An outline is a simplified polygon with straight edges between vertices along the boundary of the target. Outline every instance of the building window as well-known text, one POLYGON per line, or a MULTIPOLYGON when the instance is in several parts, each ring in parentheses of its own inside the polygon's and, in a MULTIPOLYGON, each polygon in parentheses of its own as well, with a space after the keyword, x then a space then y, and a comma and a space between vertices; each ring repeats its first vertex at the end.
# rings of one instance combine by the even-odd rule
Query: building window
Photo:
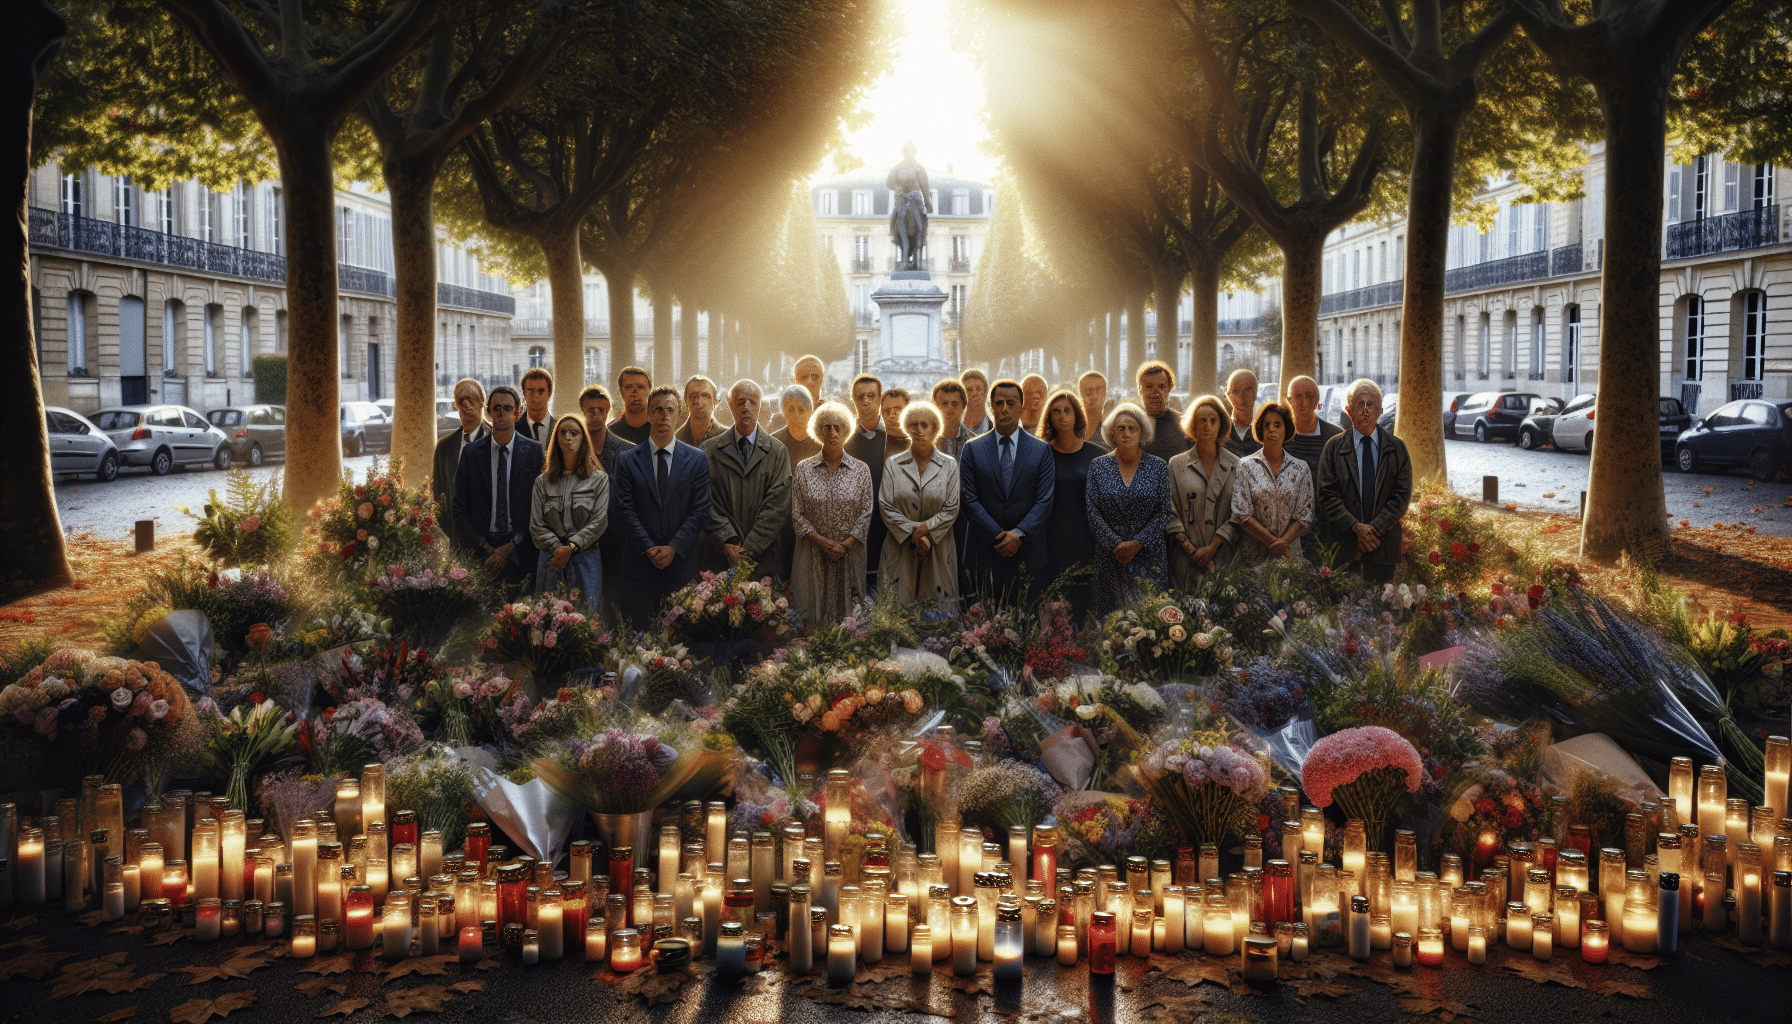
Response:
POLYGON ((243 378, 248 379, 252 377, 252 364, 257 311, 252 307, 242 309, 239 331, 241 367, 240 372, 243 378))
POLYGON ((958 189, 953 191, 952 200, 952 214, 956 216, 968 216, 970 212, 970 195, 968 189, 958 189))
POLYGON ((967 291, 967 285, 954 285, 951 289, 951 295, 952 313, 955 320, 961 318, 966 307, 967 291))
POLYGON ((1741 379, 1745 381, 1759 381, 1763 379, 1766 304, 1764 291, 1754 290, 1745 293, 1743 300, 1743 342, 1741 379))
POLYGON ((1531 380, 1544 380, 1545 352, 1545 338, 1543 312, 1541 308, 1533 308, 1531 329, 1530 362, 1531 380))
POLYGON ((1482 313, 1480 321, 1480 341, 1478 369, 1479 379, 1483 381, 1489 379, 1491 367, 1491 321, 1489 313, 1482 313))
POLYGON ((1685 343, 1684 376, 1689 382, 1702 380, 1704 353, 1704 323, 1702 298, 1698 296, 1688 296, 1685 301, 1685 343))
POLYGON ((1505 251, 1504 256, 1509 257, 1519 255, 1521 211, 1515 206, 1509 206, 1504 209, 1507 231, 1505 251))
POLYGON ((62 174, 60 188, 61 212, 70 216, 85 217, 84 190, 83 174, 78 173, 73 174, 62 174))
MULTIPOLYGON (((586 347, 584 351, 584 376, 586 380, 591 381, 600 380, 599 365, 599 355, 596 347, 586 347)), ((832 193, 824 193, 824 195, 832 195, 832 193)))
POLYGON ((1221 357, 1221 370, 1232 365, 1235 359, 1235 348, 1230 344, 1226 344, 1222 346, 1221 357))
POLYGON ((968 262, 970 258, 969 253, 969 237, 962 235, 952 235, 952 259, 960 262, 968 262))
POLYGON ((165 234, 177 234, 177 228, 173 192, 172 188, 166 188, 155 195, 155 206, 158 230, 165 234))
POLYGON ((818 205, 817 212, 819 216, 837 216, 838 192, 831 189, 818 192, 818 205))
POLYGON ((67 301, 67 372, 70 377, 87 377, 87 297, 85 293, 70 292, 67 301))
POLYGON ((1351 251, 1351 286, 1352 290, 1360 288, 1362 283, 1361 278, 1361 249, 1351 251))
POLYGON ((139 226, 137 201, 137 191, 132 184, 129 175, 114 177, 114 206, 116 223, 122 226, 139 226))
POLYGON ((206 376, 212 378, 221 376, 218 369, 216 338, 216 319, 222 308, 209 304, 205 309, 202 325, 203 339, 203 356, 206 376))
POLYGON ((528 352, 529 364, 530 368, 540 368, 546 366, 546 349, 542 346, 531 346, 528 352))
POLYGON ((1772 164, 1758 164, 1753 166, 1752 195, 1752 205, 1755 210, 1774 204, 1774 170, 1772 164))
POLYGON ((1534 206, 1533 219, 1533 242, 1532 251, 1540 252, 1548 249, 1548 205, 1540 203, 1534 206))
POLYGON ((1691 192, 1691 208, 1688 219, 1701 219, 1707 215, 1711 183, 1710 179, 1709 158, 1705 156, 1698 156, 1693 165, 1693 180, 1691 192))
POLYGON ((195 183, 193 187, 199 192, 199 226, 200 238, 207 242, 217 242, 217 226, 215 214, 216 194, 202 185, 195 183))
POLYGON ((1490 234, 1486 232, 1481 232, 1478 237, 1478 246, 1477 262, 1487 262, 1490 255, 1490 234))
POLYGON ((230 196, 233 223, 232 228, 233 242, 240 248, 251 248, 252 187, 240 181, 238 187, 230 196))
POLYGON ((356 239, 354 211, 347 207, 340 207, 339 250, 339 263, 355 263, 356 239))
POLYGON ((872 191, 862 189, 855 189, 852 193, 852 215, 856 217, 867 217, 872 215, 872 191))

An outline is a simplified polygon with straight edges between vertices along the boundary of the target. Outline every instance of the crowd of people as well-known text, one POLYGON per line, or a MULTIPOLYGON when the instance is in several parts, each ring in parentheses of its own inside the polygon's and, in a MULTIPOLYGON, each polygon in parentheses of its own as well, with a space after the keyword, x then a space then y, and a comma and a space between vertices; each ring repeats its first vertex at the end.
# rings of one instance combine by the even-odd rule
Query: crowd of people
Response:
POLYGON ((824 399, 821 360, 804 356, 790 385, 770 394, 753 380, 738 381, 723 395, 706 375, 691 376, 680 391, 632 365, 618 373, 619 412, 604 384, 588 384, 578 396, 579 415, 551 416, 553 376, 540 367, 523 374, 521 389, 462 380, 453 389, 461 426, 439 439, 431 488, 451 523, 451 542, 511 591, 576 591, 593 613, 648 628, 657 622, 663 600, 708 570, 720 572, 749 559, 757 572, 789 581, 792 604, 813 624, 839 620, 880 587, 907 603, 932 596, 947 610, 977 598, 1024 605, 1051 586, 1069 600, 1074 616, 1102 615, 1134 599, 1142 585, 1183 586, 1219 566, 1281 558, 1329 559, 1377 582, 1390 579, 1401 554, 1401 524, 1413 487, 1405 443, 1377 425, 1383 398, 1375 382, 1359 379, 1348 388, 1349 430, 1318 418, 1319 388, 1308 376, 1290 380, 1284 400, 1257 401, 1258 382, 1248 369, 1232 373, 1223 396, 1193 395, 1180 412, 1172 405, 1175 371, 1157 360, 1137 368, 1136 401, 1109 399, 1107 378, 1092 370, 1071 388, 1052 389, 1041 376, 993 380, 977 368, 940 381, 922 398, 863 373, 851 381, 846 401, 824 399))

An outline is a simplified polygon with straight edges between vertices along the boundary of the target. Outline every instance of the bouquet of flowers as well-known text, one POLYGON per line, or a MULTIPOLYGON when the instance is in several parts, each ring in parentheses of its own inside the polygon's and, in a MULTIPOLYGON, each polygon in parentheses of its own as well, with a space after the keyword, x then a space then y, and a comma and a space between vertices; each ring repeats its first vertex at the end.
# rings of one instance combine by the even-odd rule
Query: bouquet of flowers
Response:
POLYGON ((419 708, 426 711, 432 708, 439 714, 440 724, 437 739, 450 746, 470 746, 478 742, 496 739, 508 732, 509 726, 503 717, 504 710, 520 695, 518 685, 497 667, 487 668, 475 665, 462 668, 448 668, 424 686, 419 708))
POLYGON ((1177 844, 1176 836, 1162 814, 1148 800, 1132 799, 1112 794, 1068 794, 1058 802, 1054 812, 1066 841, 1065 863, 1081 866, 1124 863, 1126 856, 1137 855, 1153 859, 1166 859, 1172 855, 1177 844))
POLYGON ((478 648, 499 661, 520 664, 533 675, 538 686, 553 687, 574 669, 596 661, 600 648, 609 642, 611 635, 601 630, 601 624, 590 619, 574 603, 553 595, 541 595, 532 600, 524 599, 505 605, 494 615, 478 648))
POLYGON ((326 671, 321 683, 330 698, 337 700, 373 698, 383 703, 409 705, 413 698, 421 696, 446 668, 422 646, 413 647, 407 639, 394 643, 389 640, 384 643, 375 642, 348 646, 324 658, 326 671))
POLYGON ((213 562, 222 566, 259 566, 279 561, 295 539, 292 509, 281 499, 279 477, 270 477, 258 484, 246 470, 232 470, 226 476, 226 498, 221 500, 216 489, 210 490, 205 516, 194 516, 186 505, 174 505, 177 510, 198 520, 193 539, 213 562))
POLYGON ((1025 665, 1027 618, 1024 614, 1002 607, 986 608, 987 602, 976 602, 967 609, 957 627, 957 634, 951 649, 951 658, 967 655, 983 661, 992 667, 1018 674, 1025 665))
POLYGON ((257 800, 270 826, 279 835, 290 836, 297 821, 309 818, 320 808, 332 807, 340 776, 308 774, 301 768, 293 767, 270 772, 260 777, 256 783, 257 800))
POLYGON ((427 487, 407 488, 402 477, 402 460, 394 458, 383 473, 377 459, 360 484, 345 476, 336 497, 320 500, 307 514, 312 523, 303 532, 311 565, 329 580, 368 579, 386 562, 415 558, 446 539, 437 522, 438 511, 427 487))
POLYGON ((769 576, 754 579, 755 564, 745 559, 724 573, 703 572, 697 580, 671 595, 662 623, 665 637, 682 644, 726 644, 747 639, 770 643, 792 631, 789 602, 785 589, 769 576))
POLYGON ((444 849, 459 848, 468 817, 466 810, 474 802, 472 766, 448 748, 439 744, 430 744, 386 762, 387 806, 415 810, 420 829, 441 831, 444 849))
POLYGON ((1079 642, 1070 618, 1068 601, 1059 599, 1050 603, 1041 613, 1043 625, 1026 643, 1024 667, 1034 679, 1044 681, 1060 679, 1070 674, 1072 667, 1086 659, 1087 653, 1079 642))
POLYGON ((507 740, 530 747, 589 734, 594 726, 626 725, 633 719, 633 711, 617 704, 613 685, 599 688, 562 687, 553 694, 533 703, 522 694, 502 705, 499 712, 507 740))
POLYGON ((1546 801, 1535 781, 1520 778, 1502 767, 1486 767, 1465 772, 1455 786, 1454 797, 1449 803, 1449 815, 1440 828, 1440 838, 1477 870, 1488 865, 1494 855, 1505 849, 1510 841, 1535 841, 1549 818, 1546 801))
POLYGON ((222 715, 210 697, 202 699, 197 709, 200 719, 209 727, 210 737, 205 753, 207 767, 215 777, 229 777, 225 794, 232 808, 249 812, 249 775, 255 767, 281 754, 296 743, 298 728, 297 718, 271 700, 240 704, 227 715, 222 715))
POLYGON ((1258 732, 1277 730, 1291 718, 1306 711, 1308 703, 1304 681, 1286 662, 1259 655, 1248 663, 1217 679, 1208 695, 1214 709, 1239 725, 1258 732))
POLYGON ((464 566, 454 565, 438 573, 433 558, 426 556, 391 562, 365 581, 376 611, 391 622, 393 630, 420 644, 438 646, 446 640, 457 624, 471 618, 479 611, 481 602, 475 575, 464 566))
POLYGON ((1316 807, 1328 807, 1335 801, 1348 817, 1362 819, 1371 849, 1385 849, 1386 828, 1402 793, 1418 793, 1425 774, 1417 751, 1411 743, 1393 731, 1375 725, 1344 729, 1320 738, 1307 755, 1301 769, 1301 786, 1316 807))
MULTIPOLYGON (((692 742, 682 754, 655 733, 608 729, 587 737, 575 737, 552 745, 546 754, 532 761, 538 777, 557 794, 596 814, 629 814, 652 810, 688 786, 707 791, 721 783, 728 767, 728 754, 692 742)), ((655 724, 646 719, 640 725, 655 724)))
POLYGON ((715 685, 697 670, 696 661, 685 646, 678 644, 661 645, 650 634, 639 634, 634 645, 617 644, 607 655, 606 664, 620 678, 622 694, 648 714, 661 715, 676 701, 684 701, 686 706, 693 707, 716 703, 715 685))
POLYGON ((1062 795, 1062 790, 1048 775, 1031 765, 1012 760, 1003 760, 993 765, 971 771, 955 791, 965 827, 982 828, 986 834, 1005 842, 1009 828, 1014 825, 1033 826, 1044 821, 1062 795))
POLYGON ((1403 576, 1435 587, 1459 591, 1481 582, 1486 572, 1499 570, 1509 554, 1509 548, 1486 516, 1477 511, 1467 497, 1453 493, 1424 495, 1407 513, 1403 533, 1407 545, 1403 576))
POLYGON ((1101 656, 1112 673, 1137 678, 1156 679, 1215 675, 1229 666, 1232 659, 1231 634, 1208 618, 1195 619, 1171 596, 1154 595, 1131 607, 1112 612, 1102 624, 1101 656))
POLYGON ((181 685, 154 662, 138 662, 116 657, 95 657, 82 651, 60 649, 0 692, 0 718, 50 758, 52 774, 70 791, 78 790, 84 776, 99 775, 109 782, 126 783, 140 778, 148 764, 181 760, 202 750, 204 732, 181 685))
MULTIPOLYGON (((919 686, 905 679, 900 665, 891 658, 868 664, 816 665, 801 654, 782 664, 772 659, 755 666, 721 709, 723 728, 758 749, 786 785, 795 783, 798 745, 805 744, 860 754, 887 729, 909 723, 930 705, 919 686)), ((942 695, 956 688, 950 683, 928 687, 942 695)))
POLYGON ((298 737, 300 747, 311 760, 312 772, 319 775, 344 775, 358 773, 363 765, 376 760, 383 761, 423 741, 422 731, 406 711, 389 705, 374 695, 352 697, 336 705, 314 713, 305 720, 298 737))
POLYGON ((1252 831, 1258 820, 1258 806, 1269 790, 1268 777, 1262 764, 1246 751, 1224 742, 1224 732, 1211 732, 1159 745, 1134 770, 1135 776, 1155 807, 1161 808, 1185 839, 1193 843, 1221 843, 1232 835, 1252 831))

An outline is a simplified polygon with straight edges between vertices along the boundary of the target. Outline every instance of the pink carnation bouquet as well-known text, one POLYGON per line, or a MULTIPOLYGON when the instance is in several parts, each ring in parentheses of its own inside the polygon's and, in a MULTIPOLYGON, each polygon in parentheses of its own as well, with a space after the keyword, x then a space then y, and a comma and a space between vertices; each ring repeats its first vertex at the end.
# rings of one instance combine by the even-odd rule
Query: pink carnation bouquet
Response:
POLYGON ((1411 743, 1393 731, 1376 725, 1344 729, 1321 738, 1308 753, 1301 767, 1302 786, 1314 806, 1327 807, 1335 800, 1348 817, 1362 819, 1371 849, 1384 849, 1387 826, 1401 794, 1418 792, 1424 774, 1418 752, 1411 743))

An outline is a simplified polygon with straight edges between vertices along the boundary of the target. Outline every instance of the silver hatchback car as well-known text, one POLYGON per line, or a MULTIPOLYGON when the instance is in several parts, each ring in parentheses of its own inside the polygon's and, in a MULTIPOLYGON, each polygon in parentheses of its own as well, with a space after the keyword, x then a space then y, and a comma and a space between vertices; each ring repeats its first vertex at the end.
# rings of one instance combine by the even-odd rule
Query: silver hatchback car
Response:
POLYGON ((46 426, 50 448, 52 469, 55 474, 93 474, 102 482, 110 482, 117 477, 120 465, 119 452, 113 439, 84 416, 69 409, 54 406, 45 408, 46 426))
POLYGON ((211 465, 221 470, 231 468, 232 454, 227 435, 191 408, 173 405, 131 405, 101 409, 89 418, 114 441, 124 465, 148 466, 155 475, 165 475, 178 465, 211 465))

